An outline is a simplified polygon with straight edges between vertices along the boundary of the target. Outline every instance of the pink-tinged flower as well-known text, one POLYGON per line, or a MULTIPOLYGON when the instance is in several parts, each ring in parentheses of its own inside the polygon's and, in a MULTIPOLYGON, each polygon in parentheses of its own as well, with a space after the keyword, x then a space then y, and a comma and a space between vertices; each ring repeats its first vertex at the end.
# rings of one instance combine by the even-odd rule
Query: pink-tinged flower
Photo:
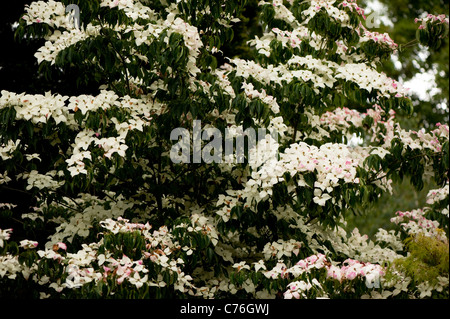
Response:
POLYGON ((4 245, 4 241, 9 240, 11 232, 12 232, 12 228, 8 229, 6 229, 4 230, 0 229, 0 247, 3 247, 4 245))
POLYGON ((355 271, 350 271, 350 272, 346 274, 346 278, 349 280, 354 280, 352 279, 356 278, 357 274, 355 271))
POLYGON ((33 249, 37 247, 38 246, 38 242, 29 240, 24 240, 20 241, 20 247, 24 248, 25 249, 33 249))
POLYGON ((66 244, 62 243, 63 242, 59 242, 55 244, 54 244, 52 248, 53 248, 53 252, 54 250, 55 252, 59 250, 60 249, 67 250, 67 248, 66 244))
POLYGON ((117 283, 120 284, 122 283, 124 279, 128 277, 131 273, 132 271, 131 269, 127 269, 120 278, 117 279, 117 283))
POLYGON ((317 262, 318 257, 315 255, 311 255, 313 256, 310 256, 306 258, 309 263, 311 264, 315 263, 316 260, 317 262))

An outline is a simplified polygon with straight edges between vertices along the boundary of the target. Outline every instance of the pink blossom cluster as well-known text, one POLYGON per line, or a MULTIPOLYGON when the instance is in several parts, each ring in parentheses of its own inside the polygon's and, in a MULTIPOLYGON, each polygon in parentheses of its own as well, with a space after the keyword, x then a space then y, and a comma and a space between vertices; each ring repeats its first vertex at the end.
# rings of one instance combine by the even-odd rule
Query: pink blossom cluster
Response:
POLYGON ((449 197, 449 184, 447 180, 447 184, 443 187, 438 189, 433 189, 428 192, 427 197, 426 203, 431 205, 439 202, 449 197))
POLYGON ((449 19, 445 14, 437 15, 429 14, 424 18, 415 18, 415 23, 421 22, 421 24, 419 27, 419 29, 425 29, 427 23, 431 23, 435 22, 438 24, 444 24, 449 25, 449 19))
POLYGON ((359 7, 356 0, 344 0, 338 5, 341 7, 350 9, 350 11, 356 10, 354 11, 365 19, 366 19, 364 12, 365 11, 363 8, 359 7))
POLYGON ((319 282, 318 282, 316 278, 314 278, 311 282, 307 280, 307 281, 302 280, 300 281, 291 282, 288 286, 288 290, 283 293, 284 298, 287 299, 298 299, 307 298, 306 292, 310 290, 315 287, 321 288, 321 286, 319 282))
POLYGON ((365 29, 364 28, 364 32, 362 36, 362 41, 366 41, 371 40, 377 43, 383 44, 395 51, 398 47, 398 44, 395 43, 389 35, 388 33, 384 33, 382 34, 378 32, 372 31, 365 29))
POLYGON ((344 280, 352 280, 359 276, 366 279, 366 286, 369 288, 380 288, 380 277, 385 275, 384 268, 377 264, 366 263, 355 260, 349 258, 342 263, 344 264, 340 267, 333 265, 327 266, 327 277, 335 279, 341 282, 344 280))
MULTIPOLYGON (((296 278, 305 273, 310 273, 315 269, 326 269, 327 278, 337 280, 342 283, 345 280, 353 280, 357 278, 365 279, 366 288, 380 288, 380 280, 385 274, 385 269, 380 265, 367 262, 363 262, 349 258, 344 261, 341 266, 339 266, 329 261, 325 255, 319 253, 308 257, 297 262, 294 266, 287 268, 285 264, 280 261, 272 270, 264 272, 265 277, 273 279, 280 278, 288 278, 290 274, 296 278)), ((283 294, 286 299, 294 298, 298 299, 305 296, 304 292, 312 288, 314 286, 319 287, 321 286, 315 278, 310 282, 299 281, 291 282, 288 286, 288 290, 283 294)))
POLYGON ((438 123, 437 128, 428 133, 423 129, 418 131, 406 131, 398 128, 398 134, 405 146, 408 146, 413 149, 427 149, 431 150, 435 152, 441 152, 443 148, 443 143, 449 139, 449 127, 450 126, 438 123))
POLYGON ((446 236, 443 232, 439 231, 439 222, 435 220, 430 220, 425 218, 426 210, 422 209, 417 209, 409 211, 403 212, 400 211, 396 212, 396 217, 391 218, 390 221, 396 224, 401 226, 404 231, 411 235, 423 234, 423 235, 431 237, 436 237, 443 241, 447 241, 446 236))
POLYGON ((103 274, 104 278, 111 276, 115 277, 118 284, 122 284, 126 278, 130 283, 134 284, 139 289, 143 284, 147 282, 148 276, 148 270, 144 266, 142 260, 133 261, 127 256, 123 254, 122 258, 115 259, 111 257, 108 260, 109 263, 108 266, 103 266, 104 273, 103 274))
POLYGON ((391 109, 387 115, 378 104, 374 104, 373 108, 368 110, 363 116, 370 116, 374 121, 373 125, 369 128, 369 131, 372 135, 372 141, 378 140, 383 143, 383 147, 389 148, 392 140, 395 138, 399 138, 404 145, 405 150, 408 146, 411 149, 430 150, 434 152, 441 152, 443 148, 443 144, 449 139, 449 125, 438 123, 436 124, 437 128, 427 133, 424 129, 417 131, 407 131, 401 128, 398 123, 395 123, 395 111, 391 109))
POLYGON ((363 118, 359 112, 355 110, 350 109, 346 107, 342 108, 336 108, 335 110, 326 112, 321 116, 320 121, 322 123, 330 129, 331 131, 336 130, 340 130, 348 128, 352 125, 359 127, 362 125, 363 118))

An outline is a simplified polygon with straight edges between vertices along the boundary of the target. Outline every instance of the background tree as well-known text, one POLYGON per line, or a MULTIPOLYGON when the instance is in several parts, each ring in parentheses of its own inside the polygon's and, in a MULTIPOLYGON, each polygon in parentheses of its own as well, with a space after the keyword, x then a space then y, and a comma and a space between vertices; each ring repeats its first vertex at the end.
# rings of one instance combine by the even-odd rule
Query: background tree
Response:
MULTIPOLYGON (((381 21, 379 33, 388 32, 394 41, 400 45, 401 54, 397 54, 398 60, 390 60, 382 66, 382 70, 391 76, 400 79, 405 82, 411 80, 414 76, 431 72, 437 85, 429 90, 427 99, 421 99, 415 93, 412 97, 415 109, 415 115, 409 119, 402 119, 405 127, 418 124, 425 127, 436 122, 448 123, 449 111, 449 71, 448 67, 449 53, 449 42, 448 37, 443 38, 439 48, 431 49, 419 44, 416 38, 418 24, 413 21, 428 14, 449 14, 449 2, 440 0, 430 1, 411 1, 407 0, 395 1, 389 1, 379 0, 386 12, 378 12, 392 21, 392 25, 387 26, 381 21), (399 63, 396 67, 395 63, 399 63), (412 123, 407 121, 415 121, 412 123)), ((360 5, 364 6, 370 1, 362 1, 360 5)))
MULTIPOLYGON (((400 47, 399 54, 379 66, 379 69, 394 78, 399 78, 402 82, 406 82, 416 77, 418 82, 422 74, 432 74, 431 80, 436 86, 429 89, 425 98, 414 91, 411 97, 415 110, 413 117, 398 117, 404 128, 427 127, 433 123, 448 123, 449 113, 449 37, 444 37, 438 49, 431 49, 418 43, 417 36, 417 29, 419 24, 415 23, 415 19, 430 14, 443 13, 449 15, 449 5, 447 1, 388 1, 380 0, 382 7, 376 13, 374 20, 369 21, 379 23, 376 30, 381 33, 387 32, 400 47), (385 25, 383 18, 389 19, 392 24, 385 25)), ((431 180, 426 179, 423 190, 418 191, 407 182, 403 182, 395 185, 394 190, 397 196, 385 196, 369 209, 361 213, 364 218, 349 216, 349 228, 358 227, 362 232, 372 236, 377 232, 378 228, 391 227, 387 221, 394 211, 399 210, 402 205, 411 208, 424 206, 424 201, 419 199, 431 189, 436 187, 431 180)), ((423 87, 427 87, 428 76, 422 76, 423 87)), ((366 7, 371 1, 359 1, 361 7, 366 7)), ((374 11, 366 8, 366 16, 370 16, 374 11)), ((379 8, 372 2, 372 6, 379 8)))

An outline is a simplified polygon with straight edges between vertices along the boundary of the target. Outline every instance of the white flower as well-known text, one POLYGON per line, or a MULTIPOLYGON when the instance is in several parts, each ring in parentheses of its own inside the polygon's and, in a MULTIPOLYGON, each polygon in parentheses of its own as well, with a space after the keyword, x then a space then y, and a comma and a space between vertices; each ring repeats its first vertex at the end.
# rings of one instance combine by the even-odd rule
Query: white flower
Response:
POLYGON ((317 204, 321 206, 325 206, 326 201, 330 199, 331 197, 330 195, 326 193, 321 193, 323 192, 319 189, 315 189, 314 192, 314 196, 313 201, 317 204))
POLYGON ((246 269, 250 270, 250 266, 245 263, 247 262, 243 261, 239 263, 235 263, 233 266, 233 268, 236 268, 238 272, 242 270, 242 269, 246 269))
POLYGON ((259 262, 255 262, 253 263, 255 268, 255 271, 259 271, 261 269, 266 270, 266 266, 264 265, 264 261, 262 260, 257 261, 259 262))
POLYGON ((138 288, 142 287, 144 283, 146 283, 148 279, 148 275, 143 275, 145 276, 141 278, 138 272, 136 270, 133 275, 133 276, 128 277, 129 282, 133 284, 138 288))

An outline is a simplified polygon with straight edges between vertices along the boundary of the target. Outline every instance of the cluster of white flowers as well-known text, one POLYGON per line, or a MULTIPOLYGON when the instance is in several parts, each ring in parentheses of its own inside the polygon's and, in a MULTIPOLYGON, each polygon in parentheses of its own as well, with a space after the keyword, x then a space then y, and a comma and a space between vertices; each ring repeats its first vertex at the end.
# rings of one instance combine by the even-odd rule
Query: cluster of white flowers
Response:
POLYGON ((16 140, 15 142, 11 140, 9 140, 7 144, 4 144, 4 143, 0 145, 0 156, 3 161, 10 159, 13 157, 12 153, 16 150, 19 145, 21 141, 20 140, 16 140))
POLYGON ((342 242, 342 250, 346 252, 347 255, 362 261, 381 264, 387 261, 391 262, 398 258, 401 258, 400 252, 403 246, 400 239, 399 234, 392 233, 387 234, 382 231, 377 233, 375 237, 379 243, 376 243, 369 239, 367 235, 361 235, 358 229, 356 227, 351 233, 348 239, 342 242), (390 245, 382 249, 381 245, 384 240, 390 245))
POLYGON ((259 2, 259 6, 268 4, 274 7, 275 14, 274 18, 282 20, 288 22, 291 26, 295 27, 294 28, 298 26, 298 23, 296 19, 290 10, 284 5, 282 0, 275 0, 271 1, 268 3, 263 0, 259 2))
POLYGON ((316 92, 318 88, 333 87, 334 83, 339 79, 344 79, 347 81, 356 83, 361 88, 371 92, 376 89, 379 96, 392 97, 407 97, 409 93, 407 88, 397 81, 377 71, 373 68, 364 63, 348 63, 343 65, 339 65, 330 61, 315 59, 309 56, 305 57, 299 57, 295 56, 288 61, 286 65, 270 65, 264 67, 252 61, 237 59, 230 60, 236 67, 236 75, 246 78, 250 75, 260 82, 266 84, 276 83, 281 85, 297 79, 305 82, 312 81, 316 92), (304 67, 308 70, 298 70, 292 69, 295 65, 304 67))
POLYGON ((184 41, 186 46, 189 50, 188 61, 186 66, 192 76, 194 76, 201 71, 196 65, 196 61, 198 56, 200 52, 200 48, 204 45, 200 39, 200 35, 196 27, 189 24, 180 18, 175 18, 175 14, 171 13, 167 17, 165 21, 165 25, 168 25, 171 32, 176 32, 183 35, 184 41))
POLYGON ((70 97, 69 102, 68 109, 77 112, 79 109, 83 115, 90 111, 95 111, 99 109, 106 110, 113 106, 119 98, 113 91, 102 90, 97 96, 88 95, 84 95, 74 96, 70 97))
POLYGON ((221 208, 220 210, 216 211, 216 214, 221 217, 224 222, 228 222, 231 216, 231 209, 234 207, 239 205, 239 200, 241 196, 241 192, 239 192, 235 190, 227 190, 227 195, 223 194, 220 194, 218 199, 216 203, 216 206, 221 208))
POLYGON ((84 159, 92 160, 91 152, 88 149, 93 142, 96 146, 104 151, 103 157, 110 158, 115 153, 122 157, 125 157, 125 153, 128 148, 125 142, 125 137, 123 136, 103 138, 96 138, 100 134, 90 131, 81 131, 77 136, 75 140, 73 153, 71 157, 66 160, 68 166, 68 170, 71 174, 71 176, 75 176, 79 174, 87 174, 88 172, 85 166, 84 159))
POLYGON ((346 26, 350 23, 350 18, 345 10, 341 10, 333 5, 336 1, 324 0, 312 0, 310 7, 306 10, 301 13, 307 17, 303 22, 303 24, 307 24, 311 18, 313 18, 320 10, 324 9, 330 17, 335 19, 340 22, 342 26, 346 26))
POLYGON ((340 78, 356 83, 359 87, 368 91, 377 90, 381 96, 390 97, 391 95, 397 97, 404 97, 408 96, 408 89, 404 87, 401 83, 389 77, 383 72, 380 73, 371 67, 364 63, 348 63, 339 67, 336 72, 335 78, 340 78))
POLYGON ((62 122, 73 123, 73 115, 68 113, 70 112, 65 107, 65 102, 68 98, 68 97, 57 94, 52 95, 49 91, 45 95, 35 94, 26 94, 24 93, 18 94, 2 90, 0 98, 0 108, 3 108, 13 106, 16 112, 16 120, 25 120, 30 121, 35 124, 42 123, 46 123, 51 116, 57 124, 62 122))
MULTIPOLYGON (((65 6, 61 2, 51 1, 37 1, 33 2, 25 7, 25 13, 22 19, 29 25, 35 23, 45 23, 54 28, 65 27, 63 28, 70 29, 70 24, 68 23, 68 19, 65 15, 65 6)), ((73 26, 73 22, 71 25, 73 26)))
POLYGON ((291 257, 293 253, 296 257, 300 251, 301 246, 302 248, 302 243, 293 239, 287 241, 280 239, 278 241, 266 244, 263 250, 263 253, 266 260, 268 260, 273 257, 274 258, 280 259, 284 256, 291 257))
MULTIPOLYGON (((19 273, 27 280, 32 272, 38 269, 36 265, 32 266, 31 268, 20 262, 19 261, 19 255, 13 255, 9 252, 6 252, 6 254, 0 255, 0 278, 5 277, 9 279, 15 279, 19 273)), ((6 242, 10 239, 13 229, 0 229, 0 248, 4 247, 6 242)), ((20 242, 20 247, 24 249, 33 249, 38 245, 35 241, 24 240, 20 242)))
POLYGON ((285 299, 302 299, 300 298, 306 299, 307 297, 306 292, 313 288, 313 287, 317 289, 318 288, 321 292, 322 288, 320 284, 316 278, 312 278, 311 283, 309 280, 303 281, 305 280, 291 282, 288 286, 288 290, 283 293, 283 295, 285 299))
POLYGON ((314 202, 324 207, 326 201, 332 197, 329 195, 342 179, 346 183, 359 183, 359 179, 356 176, 356 168, 364 158, 361 154, 350 149, 348 145, 327 143, 319 147, 309 145, 303 142, 292 144, 280 154, 280 161, 272 160, 267 162, 256 171, 252 172, 251 178, 247 183, 247 187, 245 191, 248 194, 257 191, 260 187, 259 198, 266 198, 268 194, 271 194, 271 189, 274 185, 283 180, 283 176, 287 171, 292 177, 299 173, 299 182, 298 186, 308 186, 301 173, 304 173, 317 171, 317 179, 314 185, 314 202))
POLYGON ((70 217, 62 220, 57 218, 52 219, 55 223, 59 224, 56 228, 56 232, 49 237, 49 241, 46 243, 46 247, 51 247, 52 243, 65 241, 71 243, 76 235, 83 238, 88 237, 95 221, 99 222, 108 218, 117 218, 123 215, 126 210, 132 208, 134 204, 126 201, 121 197, 117 198, 115 202, 111 203, 110 201, 100 199, 96 197, 85 194, 81 194, 79 198, 76 200, 77 204, 67 200, 67 203, 63 205, 55 204, 59 207, 70 207, 71 211, 73 211, 70 217), (109 203, 112 208, 107 208, 109 203), (80 210, 79 205, 83 205, 80 210))
POLYGON ((382 242, 388 244, 390 248, 391 248, 395 251, 402 251, 402 250, 404 246, 398 234, 394 230, 390 230, 388 231, 380 227, 375 235, 375 237, 378 242, 382 242))
MULTIPOLYGON (((112 107, 118 107, 129 112, 130 119, 120 123, 115 117, 110 119, 115 125, 118 137, 99 138, 99 133, 83 130, 78 133, 73 144, 72 156, 66 160, 71 176, 87 173, 83 159, 93 160, 88 149, 92 143, 103 149, 107 158, 116 153, 123 157, 128 147, 125 143, 126 134, 131 130, 143 131, 143 126, 150 125, 153 115, 160 113, 164 110, 163 106, 156 102, 152 102, 150 95, 138 100, 127 96, 120 98, 112 91, 102 90, 97 96, 85 95, 70 97, 58 95, 53 95, 49 92, 43 95, 16 94, 3 90, 0 99, 1 108, 13 106, 16 112, 16 120, 29 120, 35 123, 45 123, 52 117, 58 125, 62 122, 73 128, 79 127, 74 118, 74 112, 80 111, 84 114, 101 110, 106 110, 112 107)), ((7 144, 0 147, 0 155, 3 160, 11 158, 13 152, 20 143, 20 139, 15 142, 10 140, 7 144)), ((26 159, 39 158, 39 154, 29 154, 26 159)))
MULTIPOLYGON (((268 65, 266 68, 250 60, 249 61, 240 59, 233 59, 229 61, 236 66, 236 75, 241 76, 247 79, 250 75, 260 82, 267 85, 275 83, 281 85, 284 83, 289 83, 295 80, 301 80, 305 82, 311 81, 313 83, 315 92, 319 93, 318 88, 324 88, 325 86, 332 87, 334 81, 331 77, 331 75, 323 76, 317 75, 309 70, 292 70, 286 65, 280 65, 276 66, 272 65, 268 65)), ((294 59, 293 64, 297 63, 294 59)), ((315 65, 313 61, 310 62, 315 65)))
POLYGON ((433 291, 442 292, 449 284, 449 277, 439 276, 437 278, 438 282, 434 285, 427 281, 419 283, 417 286, 417 288, 420 293, 419 298, 424 298, 433 296, 432 295, 433 291))
MULTIPOLYGON (((128 0, 102 1, 101 6, 107 6, 111 8, 117 7, 125 12, 125 14, 135 20, 139 18, 155 20, 161 24, 157 25, 150 24, 145 26, 137 24, 132 27, 125 25, 108 26, 116 31, 123 31, 127 32, 134 31, 137 46, 143 43, 149 44, 149 35, 157 36, 165 29, 169 30, 168 37, 173 32, 177 32, 183 35, 186 47, 189 49, 189 61, 187 65, 189 71, 194 76, 200 71, 196 65, 196 60, 199 54, 199 50, 203 45, 196 27, 190 25, 171 12, 169 14, 165 20, 159 20, 154 11, 149 8, 138 1, 128 0)), ((33 3, 33 7, 29 9, 29 14, 24 16, 28 24, 39 23, 44 22, 55 28, 64 27, 65 31, 55 30, 51 35, 47 36, 45 44, 36 52, 35 56, 39 62, 48 61, 54 64, 58 53, 72 45, 91 37, 99 35, 101 27, 88 24, 83 29, 76 29, 70 26, 69 20, 65 16, 65 9, 64 5, 58 2, 50 1, 50 3, 40 1, 33 3), (58 19, 54 21, 52 15, 56 15, 58 19)))
POLYGON ((132 8, 135 4, 135 2, 138 3, 140 3, 133 0, 102 0, 100 4, 101 7, 103 7, 107 6, 111 8, 113 8, 117 7, 120 9, 128 8, 132 8))
POLYGON ((58 174, 58 172, 53 170, 45 173, 46 174, 40 174, 37 170, 33 170, 28 173, 22 173, 17 176, 22 178, 27 179, 28 186, 25 189, 30 190, 33 188, 37 188, 41 190, 46 189, 51 190, 55 190, 64 185, 66 181, 59 181, 55 178, 58 174))
MULTIPOLYGON (((139 48, 142 44, 151 45, 151 36, 156 38, 160 35, 164 28, 162 24, 149 24, 144 26, 136 23, 132 26, 128 26, 125 30, 124 33, 133 32, 136 44, 139 48)), ((141 58, 145 61, 149 60, 145 56, 141 58)), ((135 53, 140 56, 138 52, 135 53)))
POLYGON ((56 30, 52 35, 47 38, 47 40, 43 46, 39 48, 35 55, 39 64, 44 61, 47 61, 54 65, 58 53, 72 45, 76 44, 76 43, 86 39, 91 36, 99 35, 100 27, 88 24, 85 29, 86 30, 73 29, 69 31, 62 31, 56 30))
POLYGON ((22 273, 25 277, 26 272, 24 268, 20 263, 18 260, 18 255, 14 256, 8 253, 8 254, 0 256, 0 278, 2 278, 6 276, 8 279, 15 279, 18 273, 22 273))
MULTIPOLYGON (((356 227, 349 235, 343 227, 337 226, 333 231, 320 225, 312 225, 314 226, 305 225, 305 220, 298 220, 298 227, 307 237, 308 246, 317 252, 318 251, 328 254, 338 253, 363 262, 367 262, 375 264, 381 264, 387 261, 391 262, 396 259, 402 257, 401 253, 403 245, 398 234, 390 233, 387 236, 382 233, 376 235, 376 242, 370 240, 367 235, 361 235, 356 227), (333 252, 318 242, 325 242, 329 241, 333 247, 333 252)), ((342 219, 344 225, 345 223, 342 219)))
POLYGON ((83 130, 78 133, 74 141, 72 154, 70 158, 65 161, 68 165, 68 170, 71 174, 71 176, 75 176, 79 174, 87 174, 85 167, 84 159, 92 160, 91 154, 88 149, 93 139, 94 132, 90 131, 83 130))
MULTIPOLYGON (((192 295, 201 295, 204 289, 198 289, 190 282, 193 280, 191 276, 186 274, 182 270, 183 260, 179 258, 175 260, 171 258, 172 252, 183 248, 174 240, 171 233, 167 227, 163 225, 160 229, 150 232, 152 225, 146 224, 129 223, 129 220, 119 217, 117 220, 107 219, 100 223, 103 227, 114 233, 125 232, 130 232, 137 229, 144 236, 146 243, 146 249, 143 253, 143 259, 149 259, 154 263, 161 265, 165 269, 177 274, 177 280, 173 287, 181 292, 186 292, 192 295)), ((125 279, 139 288, 144 284, 151 286, 164 287, 168 283, 165 283, 161 274, 158 277, 156 283, 148 280, 148 271, 143 264, 143 260, 139 260, 133 261, 128 257, 124 255, 121 259, 115 259, 101 254, 98 259, 100 266, 103 266, 104 271, 104 276, 109 276, 113 275, 117 277, 117 283, 121 284, 125 279)), ((199 217, 193 220, 197 222, 203 218, 199 217)), ((200 227, 199 231, 203 231, 204 227, 200 227)))
POLYGON ((279 106, 276 100, 273 96, 267 95, 266 91, 263 88, 261 91, 255 90, 253 84, 250 83, 248 84, 244 82, 242 86, 242 89, 243 87, 245 93, 249 100, 252 99, 256 98, 260 99, 263 103, 268 104, 271 108, 272 112, 276 114, 280 112, 279 106))
POLYGON ((256 35, 254 39, 248 41, 248 44, 255 47, 257 50, 258 54, 264 55, 267 57, 269 57, 271 53, 270 43, 274 38, 272 34, 265 34, 261 39, 257 36, 256 35))
POLYGON ((187 230, 196 232, 201 233, 208 236, 211 240, 211 241, 214 246, 218 243, 219 235, 214 224, 214 222, 211 217, 207 217, 200 214, 202 209, 197 209, 192 211, 190 218, 193 226, 188 227, 187 230))
POLYGON ((424 130, 414 131, 411 130, 407 131, 401 128, 398 124, 394 124, 392 115, 387 121, 377 121, 375 115, 374 120, 385 129, 384 133, 381 132, 380 127, 374 125, 371 129, 374 133, 373 138, 376 138, 378 135, 382 137, 382 141, 384 142, 383 147, 389 147, 393 138, 398 138, 403 144, 403 152, 406 152, 407 149, 430 150, 437 153, 441 152, 444 143, 448 140, 449 132, 449 126, 439 123, 437 124, 438 128, 428 133, 424 130))

